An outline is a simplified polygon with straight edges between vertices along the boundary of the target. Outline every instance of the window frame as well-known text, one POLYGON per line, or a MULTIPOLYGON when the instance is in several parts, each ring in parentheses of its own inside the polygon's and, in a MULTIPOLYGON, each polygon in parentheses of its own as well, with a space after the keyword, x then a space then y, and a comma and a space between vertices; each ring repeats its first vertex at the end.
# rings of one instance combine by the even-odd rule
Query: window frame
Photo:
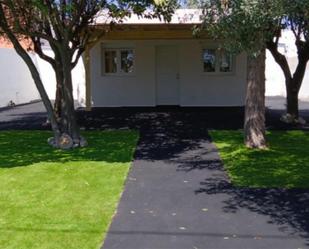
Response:
POLYGON ((131 47, 103 47, 102 45, 101 52, 101 75, 104 76, 131 76, 135 75, 136 68, 136 64, 135 49, 131 47), (132 51, 133 55, 133 71, 131 72, 126 72, 122 71, 121 66, 122 61, 121 60, 121 52, 124 51, 132 51), (116 66, 116 71, 115 73, 111 72, 106 72, 106 59, 105 52, 107 51, 115 51, 116 53, 116 57, 117 61, 116 66))
POLYGON ((233 54, 229 53, 231 57, 230 62, 231 60, 231 71, 226 72, 222 71, 220 71, 220 48, 212 46, 203 46, 201 50, 201 62, 202 74, 206 75, 215 76, 227 76, 234 75, 235 73, 235 57, 233 54), (209 71, 209 72, 204 71, 204 58, 203 58, 205 49, 206 50, 215 50, 215 71, 213 72, 209 71))

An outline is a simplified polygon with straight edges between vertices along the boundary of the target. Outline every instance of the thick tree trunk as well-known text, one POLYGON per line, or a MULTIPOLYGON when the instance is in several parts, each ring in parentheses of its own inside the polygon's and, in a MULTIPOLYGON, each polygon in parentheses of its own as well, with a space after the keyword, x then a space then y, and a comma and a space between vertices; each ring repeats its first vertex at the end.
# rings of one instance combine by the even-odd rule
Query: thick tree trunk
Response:
POLYGON ((70 48, 66 46, 65 42, 62 44, 50 44, 55 56, 54 60, 50 60, 50 59, 43 56, 43 59, 45 59, 50 63, 53 68, 55 72, 56 80, 56 97, 54 105, 54 109, 57 119, 61 133, 58 143, 60 148, 65 149, 75 148, 80 146, 83 147, 87 145, 86 140, 80 136, 79 126, 78 128, 74 106, 73 90, 72 77, 72 72, 73 67, 71 61, 70 48))
POLYGON ((58 121, 62 120, 61 119, 61 115, 62 97, 63 95, 62 90, 62 86, 63 78, 62 74, 57 71, 59 70, 55 71, 56 75, 56 91, 54 107, 54 111, 58 121))
POLYGON ((76 113, 75 113, 73 93, 72 74, 71 59, 68 53, 66 48, 62 48, 64 49, 59 50, 61 58, 62 73, 63 79, 61 86, 62 99, 61 104, 61 128, 62 132, 66 134, 73 140, 74 146, 79 146, 81 137, 80 136, 80 132, 79 127, 77 123, 76 113))
POLYGON ((56 143, 55 146, 58 146, 57 140, 58 142, 61 133, 58 125, 56 117, 53 110, 52 104, 48 96, 36 67, 33 63, 30 57, 28 59, 23 53, 25 52, 18 51, 17 52, 23 59, 26 63, 31 73, 33 79, 40 95, 47 112, 48 118, 50 121, 52 129, 56 143))
POLYGON ((64 101, 62 101, 61 111, 62 123, 62 128, 63 132, 64 132, 71 136, 73 140, 78 140, 80 136, 79 128, 77 123, 74 105, 74 100, 72 90, 72 83, 71 70, 67 70, 64 74, 64 84, 63 95, 64 101))
POLYGON ((299 84, 296 83, 292 81, 295 81, 292 79, 286 79, 287 82, 286 83, 287 102, 287 114, 288 114, 294 119, 292 120, 297 120, 299 117, 299 109, 298 100, 299 90, 294 87, 299 84))
POLYGON ((61 111, 62 106, 63 96, 63 85, 64 81, 63 68, 61 61, 61 57, 58 50, 56 46, 52 45, 51 46, 55 55, 55 60, 53 64, 51 64, 54 70, 56 79, 56 91, 54 107, 55 114, 59 122, 61 121, 61 117, 62 109, 61 111))
POLYGON ((244 124, 245 140, 245 145, 250 148, 257 148, 262 149, 266 147, 265 128, 265 51, 255 58, 251 57, 248 58, 248 69, 247 88, 245 110, 245 120, 244 124))

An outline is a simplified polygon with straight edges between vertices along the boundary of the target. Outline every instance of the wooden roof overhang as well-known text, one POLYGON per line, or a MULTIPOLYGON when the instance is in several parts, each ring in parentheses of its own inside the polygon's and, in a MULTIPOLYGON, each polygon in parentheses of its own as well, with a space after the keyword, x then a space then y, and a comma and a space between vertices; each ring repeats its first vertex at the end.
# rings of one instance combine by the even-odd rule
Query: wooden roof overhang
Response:
POLYGON ((99 25, 95 25, 91 28, 95 33, 99 33, 105 31, 102 36, 102 40, 142 40, 175 39, 191 39, 198 38, 193 35, 193 27, 199 24, 167 24, 121 24, 109 25, 103 24, 99 25))

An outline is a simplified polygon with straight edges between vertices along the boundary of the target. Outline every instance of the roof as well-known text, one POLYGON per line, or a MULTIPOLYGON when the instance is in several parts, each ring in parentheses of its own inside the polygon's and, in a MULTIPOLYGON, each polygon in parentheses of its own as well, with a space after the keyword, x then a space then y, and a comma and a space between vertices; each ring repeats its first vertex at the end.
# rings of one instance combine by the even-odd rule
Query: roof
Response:
MULTIPOLYGON (((127 25, 134 24, 143 25, 152 24, 198 24, 202 23, 200 17, 202 13, 202 9, 177 9, 172 16, 171 21, 168 23, 165 20, 157 18, 149 19, 150 18, 141 17, 135 14, 134 14, 129 17, 124 18, 121 22, 119 20, 118 22, 122 24, 129 24, 127 25)), ((117 23, 117 20, 115 20, 109 17, 108 12, 104 11, 98 15, 98 16, 95 21, 95 25, 102 25, 112 23, 110 22, 114 21, 117 23)))

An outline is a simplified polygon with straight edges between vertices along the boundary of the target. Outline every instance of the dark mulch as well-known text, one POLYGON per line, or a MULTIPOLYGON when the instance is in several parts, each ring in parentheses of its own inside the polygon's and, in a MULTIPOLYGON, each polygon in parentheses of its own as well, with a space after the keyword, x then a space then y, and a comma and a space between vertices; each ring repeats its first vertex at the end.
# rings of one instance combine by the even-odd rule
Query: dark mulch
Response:
MULTIPOLYGON (((168 126, 172 129, 174 124, 181 125, 191 129, 211 128, 224 129, 234 129, 241 128, 243 117, 243 108, 191 108, 169 107, 158 107, 156 108, 94 108, 91 112, 87 112, 81 109, 77 110, 78 122, 85 129, 122 129, 126 128, 135 129, 150 129, 155 127, 159 121, 162 125, 168 126)), ((46 129, 50 127, 42 126, 46 119, 46 114, 41 104, 36 103, 26 106, 13 108, 0 111, 0 129, 46 129)))
MULTIPOLYGON (((78 121, 83 129, 123 129, 128 128, 132 129, 145 130, 156 128, 158 123, 166 128, 172 129, 182 127, 184 131, 192 129, 196 130, 203 129, 241 129, 243 125, 244 115, 244 108, 240 107, 220 107, 216 108, 208 107, 167 107, 145 108, 133 107, 131 108, 93 108, 92 112, 87 112, 82 109, 77 110, 78 121)), ((0 109, 0 130, 15 129, 23 130, 26 129, 49 129, 50 127, 45 125, 46 119, 46 113, 41 102, 31 103, 32 104, 23 105, 12 108, 6 108, 0 109)), ((285 112, 282 110, 267 109, 266 116, 266 125, 268 129, 309 129, 308 125, 300 127, 285 124, 280 121, 280 116, 285 112)), ((303 110, 299 113, 309 122, 309 111, 303 110)))

